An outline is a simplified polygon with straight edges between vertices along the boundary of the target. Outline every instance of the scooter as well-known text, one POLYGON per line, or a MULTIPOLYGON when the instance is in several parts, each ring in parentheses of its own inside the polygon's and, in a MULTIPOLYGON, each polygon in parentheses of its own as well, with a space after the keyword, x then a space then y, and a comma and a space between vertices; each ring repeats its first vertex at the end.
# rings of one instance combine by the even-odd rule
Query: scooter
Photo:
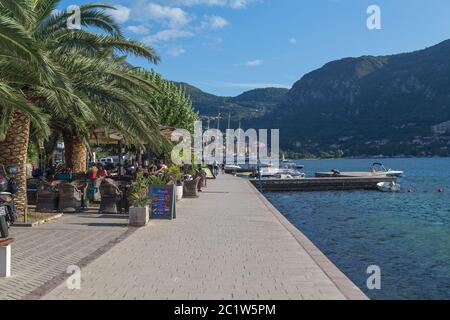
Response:
MULTIPOLYGON (((14 224, 17 218, 14 202, 13 194, 17 192, 17 185, 14 178, 10 178, 5 169, 3 165, 0 165, 0 238, 7 238, 9 235, 9 227, 14 224)), ((9 171, 10 174, 16 174, 18 169, 14 168, 10 168, 9 171)))

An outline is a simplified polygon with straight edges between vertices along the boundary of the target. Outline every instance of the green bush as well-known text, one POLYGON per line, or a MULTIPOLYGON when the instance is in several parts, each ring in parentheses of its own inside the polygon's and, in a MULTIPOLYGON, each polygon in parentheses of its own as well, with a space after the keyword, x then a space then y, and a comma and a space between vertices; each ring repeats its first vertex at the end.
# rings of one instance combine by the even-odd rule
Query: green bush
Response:
POLYGON ((131 201, 132 206, 137 207, 144 207, 149 204, 150 200, 148 193, 148 179, 144 177, 145 176, 141 173, 137 175, 136 179, 133 183, 130 190, 129 197, 131 201))
POLYGON ((167 175, 167 179, 169 182, 173 182, 174 184, 181 183, 183 174, 182 175, 181 169, 180 167, 174 164, 173 164, 168 167, 167 175))

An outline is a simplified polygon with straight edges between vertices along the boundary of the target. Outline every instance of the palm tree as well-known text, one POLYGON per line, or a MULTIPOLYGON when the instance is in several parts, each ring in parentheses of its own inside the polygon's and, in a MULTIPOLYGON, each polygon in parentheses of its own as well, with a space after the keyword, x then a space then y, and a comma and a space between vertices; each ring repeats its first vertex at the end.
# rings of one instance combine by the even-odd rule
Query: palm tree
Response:
MULTIPOLYGON (((60 59, 80 55, 84 57, 92 57, 102 52, 110 50, 142 56, 152 62, 158 62, 158 57, 152 49, 140 43, 124 39, 120 29, 104 10, 114 8, 100 4, 93 4, 80 7, 83 26, 99 28, 109 34, 104 35, 84 30, 68 30, 65 26, 69 15, 64 12, 54 13, 60 0, 0 0, 0 101, 2 118, 0 124, 0 135, 4 138, 0 145, 0 161, 7 166, 14 166, 18 168, 17 180, 19 191, 16 200, 18 213, 26 213, 27 204, 26 195, 26 160, 31 120, 41 135, 48 133, 47 118, 43 111, 49 112, 52 117, 68 118, 72 124, 84 124, 77 117, 81 115, 87 116, 91 113, 101 115, 109 112, 99 109, 108 102, 101 99, 94 104, 94 97, 78 97, 79 90, 74 89, 72 82, 73 78, 64 72, 66 67, 60 59), (46 108, 37 108, 36 106, 42 107, 45 103, 46 108)), ((80 134, 73 135, 74 149, 83 157, 84 144, 79 138, 80 134)), ((126 97, 127 92, 121 92, 122 99, 126 97)), ((128 114, 123 110, 127 106, 122 105, 122 114, 128 114)), ((114 86, 107 89, 116 89, 114 86)))
POLYGON ((0 135, 1 140, 0 145, 0 162, 9 167, 17 167, 18 171, 16 178, 19 190, 16 202, 18 211, 26 212, 26 157, 29 138, 30 120, 34 120, 42 131, 47 130, 45 118, 33 104, 35 98, 31 93, 28 97, 31 86, 38 86, 45 82, 49 85, 57 84, 57 72, 48 64, 45 55, 40 48, 27 27, 28 23, 33 20, 33 12, 27 7, 22 5, 22 1, 9 1, 1 0, 0 5, 0 65, 2 66, 0 82, 0 106, 1 110, 0 135), (17 73, 17 69, 13 67, 13 62, 19 65, 27 66, 34 71, 34 77, 29 77, 27 73, 17 73))
POLYGON ((62 132, 66 148, 66 164, 74 168, 75 172, 85 172, 86 157, 87 151, 85 142, 92 127, 112 128, 120 132, 124 136, 126 143, 142 146, 149 143, 153 148, 162 148, 163 139, 159 133, 158 118, 156 111, 148 103, 149 97, 154 94, 155 90, 153 83, 140 76, 139 72, 122 64, 119 59, 108 59, 75 55, 58 60, 69 75, 75 92, 87 108, 79 108, 75 105, 72 106, 73 110, 70 117, 58 117, 58 121, 53 121, 56 128, 62 132))

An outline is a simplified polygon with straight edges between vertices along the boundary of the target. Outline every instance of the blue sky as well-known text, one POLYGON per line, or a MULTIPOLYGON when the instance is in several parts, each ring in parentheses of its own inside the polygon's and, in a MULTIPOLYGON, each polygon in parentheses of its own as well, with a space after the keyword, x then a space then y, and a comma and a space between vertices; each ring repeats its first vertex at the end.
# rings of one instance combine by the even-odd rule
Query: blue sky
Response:
MULTIPOLYGON (((213 94, 232 96, 257 87, 277 86, 289 88, 306 73, 318 68, 329 61, 351 56, 392 54, 425 48, 450 38, 450 1, 445 0, 223 0, 104 0, 102 2, 118 6, 118 10, 114 14, 117 20, 123 24, 127 37, 143 41, 155 48, 163 59, 160 65, 153 66, 140 59, 130 58, 131 63, 154 69, 170 80, 187 82, 213 94), (366 22, 368 17, 367 8, 374 3, 381 8, 381 30, 368 30, 366 22)), ((61 8, 94 1, 76 0, 63 0, 61 8)))

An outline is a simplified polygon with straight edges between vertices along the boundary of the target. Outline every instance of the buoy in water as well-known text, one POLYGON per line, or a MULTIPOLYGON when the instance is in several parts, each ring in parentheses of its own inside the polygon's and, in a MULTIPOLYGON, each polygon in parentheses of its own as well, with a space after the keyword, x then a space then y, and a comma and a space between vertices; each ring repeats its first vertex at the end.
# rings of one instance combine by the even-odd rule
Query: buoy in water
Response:
POLYGON ((412 189, 408 189, 407 191, 408 193, 412 193, 414 191, 412 189))
POLYGON ((438 191, 439 193, 443 193, 444 191, 444 189, 443 188, 439 188, 438 191))

